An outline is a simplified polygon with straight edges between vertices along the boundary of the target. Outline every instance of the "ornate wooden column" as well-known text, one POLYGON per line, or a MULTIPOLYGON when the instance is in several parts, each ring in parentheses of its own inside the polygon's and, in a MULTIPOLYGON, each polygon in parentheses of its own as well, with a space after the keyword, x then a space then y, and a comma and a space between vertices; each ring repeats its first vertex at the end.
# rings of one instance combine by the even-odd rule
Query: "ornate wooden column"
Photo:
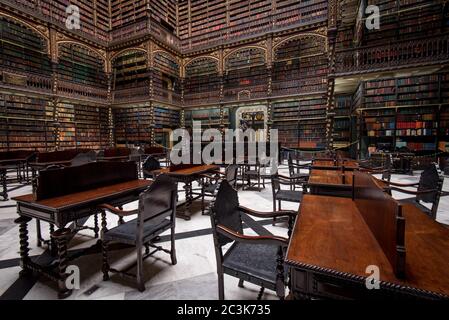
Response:
POLYGON ((273 44, 272 37, 271 37, 267 39, 267 120, 266 118, 267 124, 267 141, 269 142, 271 139, 270 131, 272 127, 272 98, 271 100, 272 94, 272 85, 273 67, 272 63, 273 59, 273 48, 272 50, 273 44))
POLYGON ((335 47, 337 31, 337 0, 330 0, 328 7, 328 30, 327 34, 328 40, 328 55, 329 71, 327 85, 327 113, 326 130, 327 150, 334 150, 334 144, 333 129, 335 113, 335 68, 335 47))

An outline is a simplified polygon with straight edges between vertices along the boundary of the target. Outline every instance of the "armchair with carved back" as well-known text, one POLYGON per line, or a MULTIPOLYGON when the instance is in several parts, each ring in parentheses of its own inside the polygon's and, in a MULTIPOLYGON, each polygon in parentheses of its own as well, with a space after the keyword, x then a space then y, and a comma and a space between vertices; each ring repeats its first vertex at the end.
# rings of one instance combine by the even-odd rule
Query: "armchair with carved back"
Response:
MULTIPOLYGON (((393 191, 399 192, 405 194, 414 196, 415 197, 403 200, 399 200, 401 204, 412 204, 418 207, 433 219, 436 219, 440 199, 444 182, 444 176, 439 175, 436 165, 432 164, 422 172, 419 182, 407 184, 389 182, 386 185, 386 191, 390 193, 393 191), (421 202, 433 204, 430 209, 423 205, 421 202), (403 188, 415 188, 417 191, 406 189, 403 188)), ((384 180, 381 181, 385 184, 384 180)))
POLYGON ((144 270, 143 262, 158 251, 162 251, 170 255, 172 264, 176 266, 177 262, 175 247, 176 198, 177 192, 177 187, 175 182, 167 175, 160 175, 151 185, 147 190, 140 195, 138 209, 130 211, 125 211, 106 204, 101 205, 99 209, 102 215, 102 226, 103 278, 105 281, 109 280, 109 272, 117 273, 126 278, 131 278, 137 280, 137 287, 140 292, 145 291, 144 270), (117 270, 110 267, 108 256, 108 250, 110 242, 116 242, 131 245, 136 247, 138 261, 124 270, 117 270), (110 212, 122 218, 137 215, 137 218, 123 223, 116 227, 108 230, 106 222, 106 211, 110 212), (154 243, 158 236, 167 230, 171 230, 171 249, 167 250, 160 246, 155 245, 154 243), (129 275, 128 271, 137 264, 137 275, 129 275), (150 248, 155 249, 150 252, 150 248), (145 253, 142 252, 145 247, 145 253))
POLYGON ((297 213, 293 211, 267 212, 257 212, 239 205, 238 192, 224 179, 220 185, 215 199, 211 206, 211 217, 217 265, 219 299, 223 300, 225 296, 224 285, 224 274, 239 278, 239 287, 243 287, 245 281, 262 287, 257 299, 261 299, 265 289, 273 290, 281 300, 285 298, 286 274, 284 264, 285 251, 289 243, 289 239, 273 235, 249 217, 267 218, 284 217, 289 217, 289 230, 288 234, 290 238, 297 213), (243 222, 250 226, 257 236, 244 235, 243 222), (225 253, 222 247, 231 245, 225 253))
POLYGON ((237 175, 239 166, 235 164, 227 167, 224 173, 218 171, 208 174, 201 174, 202 182, 202 192, 201 190, 202 196, 202 213, 204 216, 206 212, 205 197, 215 197, 217 191, 220 183, 225 178, 233 188, 236 188, 237 182, 237 175))

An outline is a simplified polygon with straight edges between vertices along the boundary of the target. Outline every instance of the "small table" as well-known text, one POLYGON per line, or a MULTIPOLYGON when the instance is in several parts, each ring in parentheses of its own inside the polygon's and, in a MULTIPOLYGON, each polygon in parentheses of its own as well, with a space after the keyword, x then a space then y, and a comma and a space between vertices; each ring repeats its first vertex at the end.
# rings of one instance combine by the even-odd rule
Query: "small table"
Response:
POLYGON ((200 175, 211 172, 220 170, 220 167, 217 165, 199 165, 173 171, 170 167, 159 170, 154 172, 156 174, 166 174, 172 177, 176 182, 180 182, 185 184, 184 187, 186 197, 186 201, 182 204, 178 204, 178 206, 185 206, 184 212, 177 212, 178 217, 187 221, 191 220, 190 208, 194 200, 196 200, 203 195, 200 193, 195 193, 192 187, 192 182, 201 179, 200 175), (194 198, 195 194, 198 197, 194 198))

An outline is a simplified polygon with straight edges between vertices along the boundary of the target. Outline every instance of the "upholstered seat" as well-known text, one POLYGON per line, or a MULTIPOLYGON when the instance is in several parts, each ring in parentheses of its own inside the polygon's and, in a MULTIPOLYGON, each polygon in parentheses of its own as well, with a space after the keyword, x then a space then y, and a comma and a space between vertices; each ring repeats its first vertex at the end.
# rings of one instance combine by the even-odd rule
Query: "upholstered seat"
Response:
POLYGON ((237 182, 237 178, 238 166, 236 165, 231 165, 226 168, 225 174, 217 172, 213 175, 206 175, 208 174, 203 175, 202 186, 202 215, 206 214, 206 210, 205 199, 207 197, 214 197, 218 189, 220 180, 226 178, 231 185, 235 187, 237 182))
POLYGON ((303 192, 301 191, 300 191, 280 190, 276 192, 275 196, 276 200, 291 202, 295 202, 300 203, 302 200, 303 196, 303 192))
POLYGON ((285 252, 288 245, 288 239, 274 236, 250 216, 262 218, 288 217, 288 235, 291 235, 296 215, 296 211, 270 212, 257 212, 239 205, 237 191, 224 179, 220 185, 214 202, 211 206, 211 219, 217 263, 219 299, 224 300, 224 273, 239 279, 239 287, 243 288, 246 281, 262 287, 257 299, 261 299, 265 288, 276 292, 277 296, 282 299, 285 297, 285 282, 287 278, 284 266, 285 252), (243 223, 255 232, 257 236, 245 235, 243 223), (223 246, 231 244, 230 248, 223 255, 223 246))
POLYGON ((297 179, 308 180, 308 179, 310 175, 305 173, 295 173, 290 176, 290 178, 295 179, 297 179))
POLYGON ((139 199, 138 209, 131 211, 125 211, 107 204, 102 204, 99 208, 102 214, 102 227, 103 279, 106 281, 110 279, 109 272, 118 273, 126 277, 136 278, 139 291, 145 291, 145 284, 143 271, 144 267, 143 262, 155 253, 161 251, 170 254, 173 266, 177 264, 175 245, 176 200, 177 188, 176 184, 170 176, 160 174, 147 190, 140 194, 139 199), (109 242, 118 242, 135 246, 137 255, 137 260, 135 264, 122 271, 111 268, 108 259, 109 242), (106 210, 123 218, 128 216, 137 215, 137 219, 124 223, 110 230, 107 229, 106 216, 106 210), (158 246, 153 243, 156 237, 165 231, 171 229, 170 235, 171 241, 171 250, 164 249, 162 246, 158 246), (137 265, 137 274, 134 276, 127 272, 135 265, 137 265), (145 246, 145 253, 141 252, 145 246), (155 249, 150 252, 150 248, 155 249))
MULTIPOLYGON (((120 225, 104 233, 104 239, 110 241, 118 241, 122 242, 125 241, 135 245, 137 234, 136 234, 138 218, 128 222, 120 225)), ((165 219, 159 223, 155 223, 150 220, 145 223, 143 229, 143 238, 144 242, 151 240, 159 234, 169 229, 171 225, 171 221, 169 219, 165 219)))
POLYGON ((204 192, 209 194, 214 195, 218 188, 218 184, 206 184, 204 187, 204 192))
POLYGON ((277 255, 278 249, 276 246, 260 244, 249 244, 236 242, 226 253, 223 260, 223 266, 225 273, 230 274, 233 272, 241 274, 242 273, 246 274, 251 277, 257 278, 267 282, 274 283, 276 282, 277 255))

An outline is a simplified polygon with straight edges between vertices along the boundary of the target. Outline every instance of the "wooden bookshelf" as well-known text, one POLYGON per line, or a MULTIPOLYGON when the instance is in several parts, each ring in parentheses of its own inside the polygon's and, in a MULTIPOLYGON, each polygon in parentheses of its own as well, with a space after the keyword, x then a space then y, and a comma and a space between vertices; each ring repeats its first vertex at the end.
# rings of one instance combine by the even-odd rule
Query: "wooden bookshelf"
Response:
POLYGON ((438 73, 412 77, 388 78, 374 80, 361 83, 355 96, 357 101, 357 108, 362 110, 362 131, 361 136, 362 142, 362 155, 370 147, 392 151, 403 149, 422 155, 428 154, 433 155, 437 152, 441 140, 445 140, 446 115, 442 106, 448 102, 447 98, 446 73, 438 73))
POLYGON ((51 76, 51 65, 50 58, 47 54, 47 44, 45 40, 33 30, 4 17, 0 15, 0 64, 4 70, 8 70, 32 73, 51 76))
POLYGON ((11 94, 0 94, 0 129, 2 133, 0 140, 0 147, 2 151, 22 149, 35 150, 50 150, 54 148, 55 144, 53 108, 50 105, 49 100, 42 98, 35 98, 11 94))
POLYGON ((187 106, 204 104, 219 103, 220 99, 221 78, 218 72, 218 61, 211 58, 201 58, 196 60, 195 60, 187 65, 185 71, 186 73, 184 91, 184 102, 187 106))
POLYGON ((327 85, 328 63, 328 59, 325 50, 326 44, 322 41, 314 41, 297 39, 293 41, 288 42, 276 49, 273 67, 272 88, 273 96, 281 96, 305 93, 307 94, 326 91, 327 85))
POLYGON ((79 45, 71 43, 64 43, 59 46, 58 73, 59 80, 71 81, 91 86, 96 86, 107 89, 107 78, 105 72, 105 65, 104 60, 91 50, 79 45))

